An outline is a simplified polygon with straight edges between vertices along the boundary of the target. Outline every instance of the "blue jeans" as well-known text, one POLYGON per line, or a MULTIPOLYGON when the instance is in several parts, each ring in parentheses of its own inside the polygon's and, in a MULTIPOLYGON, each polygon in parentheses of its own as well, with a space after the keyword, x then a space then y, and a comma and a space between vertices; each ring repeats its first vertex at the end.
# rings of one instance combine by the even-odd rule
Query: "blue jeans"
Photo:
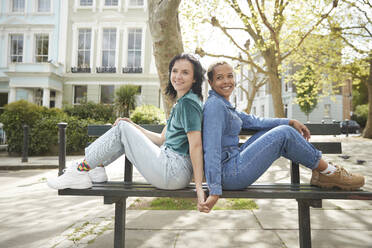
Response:
POLYGON ((307 167, 313 170, 318 167, 319 161, 321 158, 321 152, 303 138, 299 132, 293 128, 287 125, 282 125, 267 131, 261 131, 255 134, 242 145, 239 150, 229 151, 230 159, 226 158, 222 166, 222 187, 227 190, 242 189, 254 183, 271 165, 275 160, 282 156, 307 167))

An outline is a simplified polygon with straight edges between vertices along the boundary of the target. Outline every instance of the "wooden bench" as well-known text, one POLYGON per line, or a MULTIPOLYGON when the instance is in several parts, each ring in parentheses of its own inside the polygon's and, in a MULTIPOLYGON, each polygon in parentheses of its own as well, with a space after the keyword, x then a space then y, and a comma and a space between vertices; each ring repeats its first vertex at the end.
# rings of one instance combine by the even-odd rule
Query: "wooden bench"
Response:
MULTIPOLYGON (((229 191, 223 191, 222 198, 245 198, 296 199, 298 203, 299 233, 299 242, 301 248, 311 248, 310 207, 321 208, 323 199, 372 200, 372 192, 362 190, 352 191, 346 191, 335 189, 322 189, 306 184, 300 184, 299 169, 299 165, 295 163, 291 162, 291 183, 287 184, 253 185, 243 190, 229 191)), ((104 200, 104 204, 115 204, 114 248, 121 248, 125 247, 126 197, 177 197, 192 198, 196 197, 195 189, 195 185, 192 183, 184 189, 171 191, 158 189, 149 184, 134 182, 132 180, 133 168, 129 160, 125 159, 124 172, 124 182, 111 182, 94 184, 92 188, 83 190, 71 189, 59 190, 59 195, 103 196, 104 200)), ((312 135, 340 135, 340 126, 337 124, 306 124, 312 135)), ((65 166, 66 144, 65 135, 66 123, 59 123, 59 174, 61 174, 65 166)), ((315 142, 311 143, 325 154, 340 154, 342 151, 340 142, 315 142)), ((109 125, 92 125, 88 127, 88 135, 94 137, 99 137, 112 127, 109 125)), ((164 126, 144 125, 146 129, 160 133, 164 126)), ((240 135, 251 135, 255 131, 243 130, 240 135)), ((207 184, 203 186, 207 192, 207 184)))

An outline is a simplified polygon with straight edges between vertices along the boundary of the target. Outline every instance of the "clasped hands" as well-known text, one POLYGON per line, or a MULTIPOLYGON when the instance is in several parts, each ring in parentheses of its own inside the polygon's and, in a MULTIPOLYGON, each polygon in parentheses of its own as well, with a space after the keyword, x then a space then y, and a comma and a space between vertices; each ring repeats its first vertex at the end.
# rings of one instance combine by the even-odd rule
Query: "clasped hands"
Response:
POLYGON ((217 195, 210 195, 206 198, 205 192, 201 189, 199 190, 197 190, 197 201, 198 199, 197 207, 200 212, 209 213, 217 202, 219 198, 219 196, 217 195))

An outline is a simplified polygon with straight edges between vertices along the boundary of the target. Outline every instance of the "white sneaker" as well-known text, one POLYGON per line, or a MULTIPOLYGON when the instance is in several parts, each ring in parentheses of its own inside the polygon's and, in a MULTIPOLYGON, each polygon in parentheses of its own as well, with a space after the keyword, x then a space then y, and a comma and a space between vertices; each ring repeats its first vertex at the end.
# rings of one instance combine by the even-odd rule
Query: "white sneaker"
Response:
POLYGON ((105 167, 97 166, 97 167, 89 171, 89 173, 88 173, 90 178, 93 183, 103 183, 108 181, 108 178, 105 169, 105 167))
MULTIPOLYGON (((57 189, 64 189, 68 188, 75 189, 84 189, 92 187, 92 182, 89 176, 88 172, 82 172, 77 170, 77 165, 74 164, 67 167, 62 175, 55 178, 48 178, 47 183, 47 184, 50 188, 57 189)), ((77 163, 79 162, 74 162, 77 163)))

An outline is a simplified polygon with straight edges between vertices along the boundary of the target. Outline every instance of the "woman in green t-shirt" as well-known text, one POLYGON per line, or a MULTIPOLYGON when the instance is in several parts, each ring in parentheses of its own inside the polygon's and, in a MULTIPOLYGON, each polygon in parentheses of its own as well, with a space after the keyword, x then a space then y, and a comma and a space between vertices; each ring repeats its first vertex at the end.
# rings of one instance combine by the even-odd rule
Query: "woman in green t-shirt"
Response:
POLYGON ((99 165, 106 166, 124 154, 129 159, 148 182, 158 188, 172 190, 184 188, 190 183, 193 173, 197 192, 198 206, 199 211, 206 211, 204 190, 202 190, 203 164, 202 137, 201 133, 202 121, 202 86, 205 71, 198 60, 190 54, 181 54, 174 57, 169 64, 169 79, 166 94, 176 101, 166 125, 161 134, 156 133, 146 130, 135 124, 129 118, 118 118, 111 129, 86 148, 84 160, 75 162, 67 168, 64 174, 56 178, 48 178, 48 184, 51 188, 58 189, 72 188, 76 189, 91 188, 92 182, 101 182, 107 180, 105 169, 99 165))

